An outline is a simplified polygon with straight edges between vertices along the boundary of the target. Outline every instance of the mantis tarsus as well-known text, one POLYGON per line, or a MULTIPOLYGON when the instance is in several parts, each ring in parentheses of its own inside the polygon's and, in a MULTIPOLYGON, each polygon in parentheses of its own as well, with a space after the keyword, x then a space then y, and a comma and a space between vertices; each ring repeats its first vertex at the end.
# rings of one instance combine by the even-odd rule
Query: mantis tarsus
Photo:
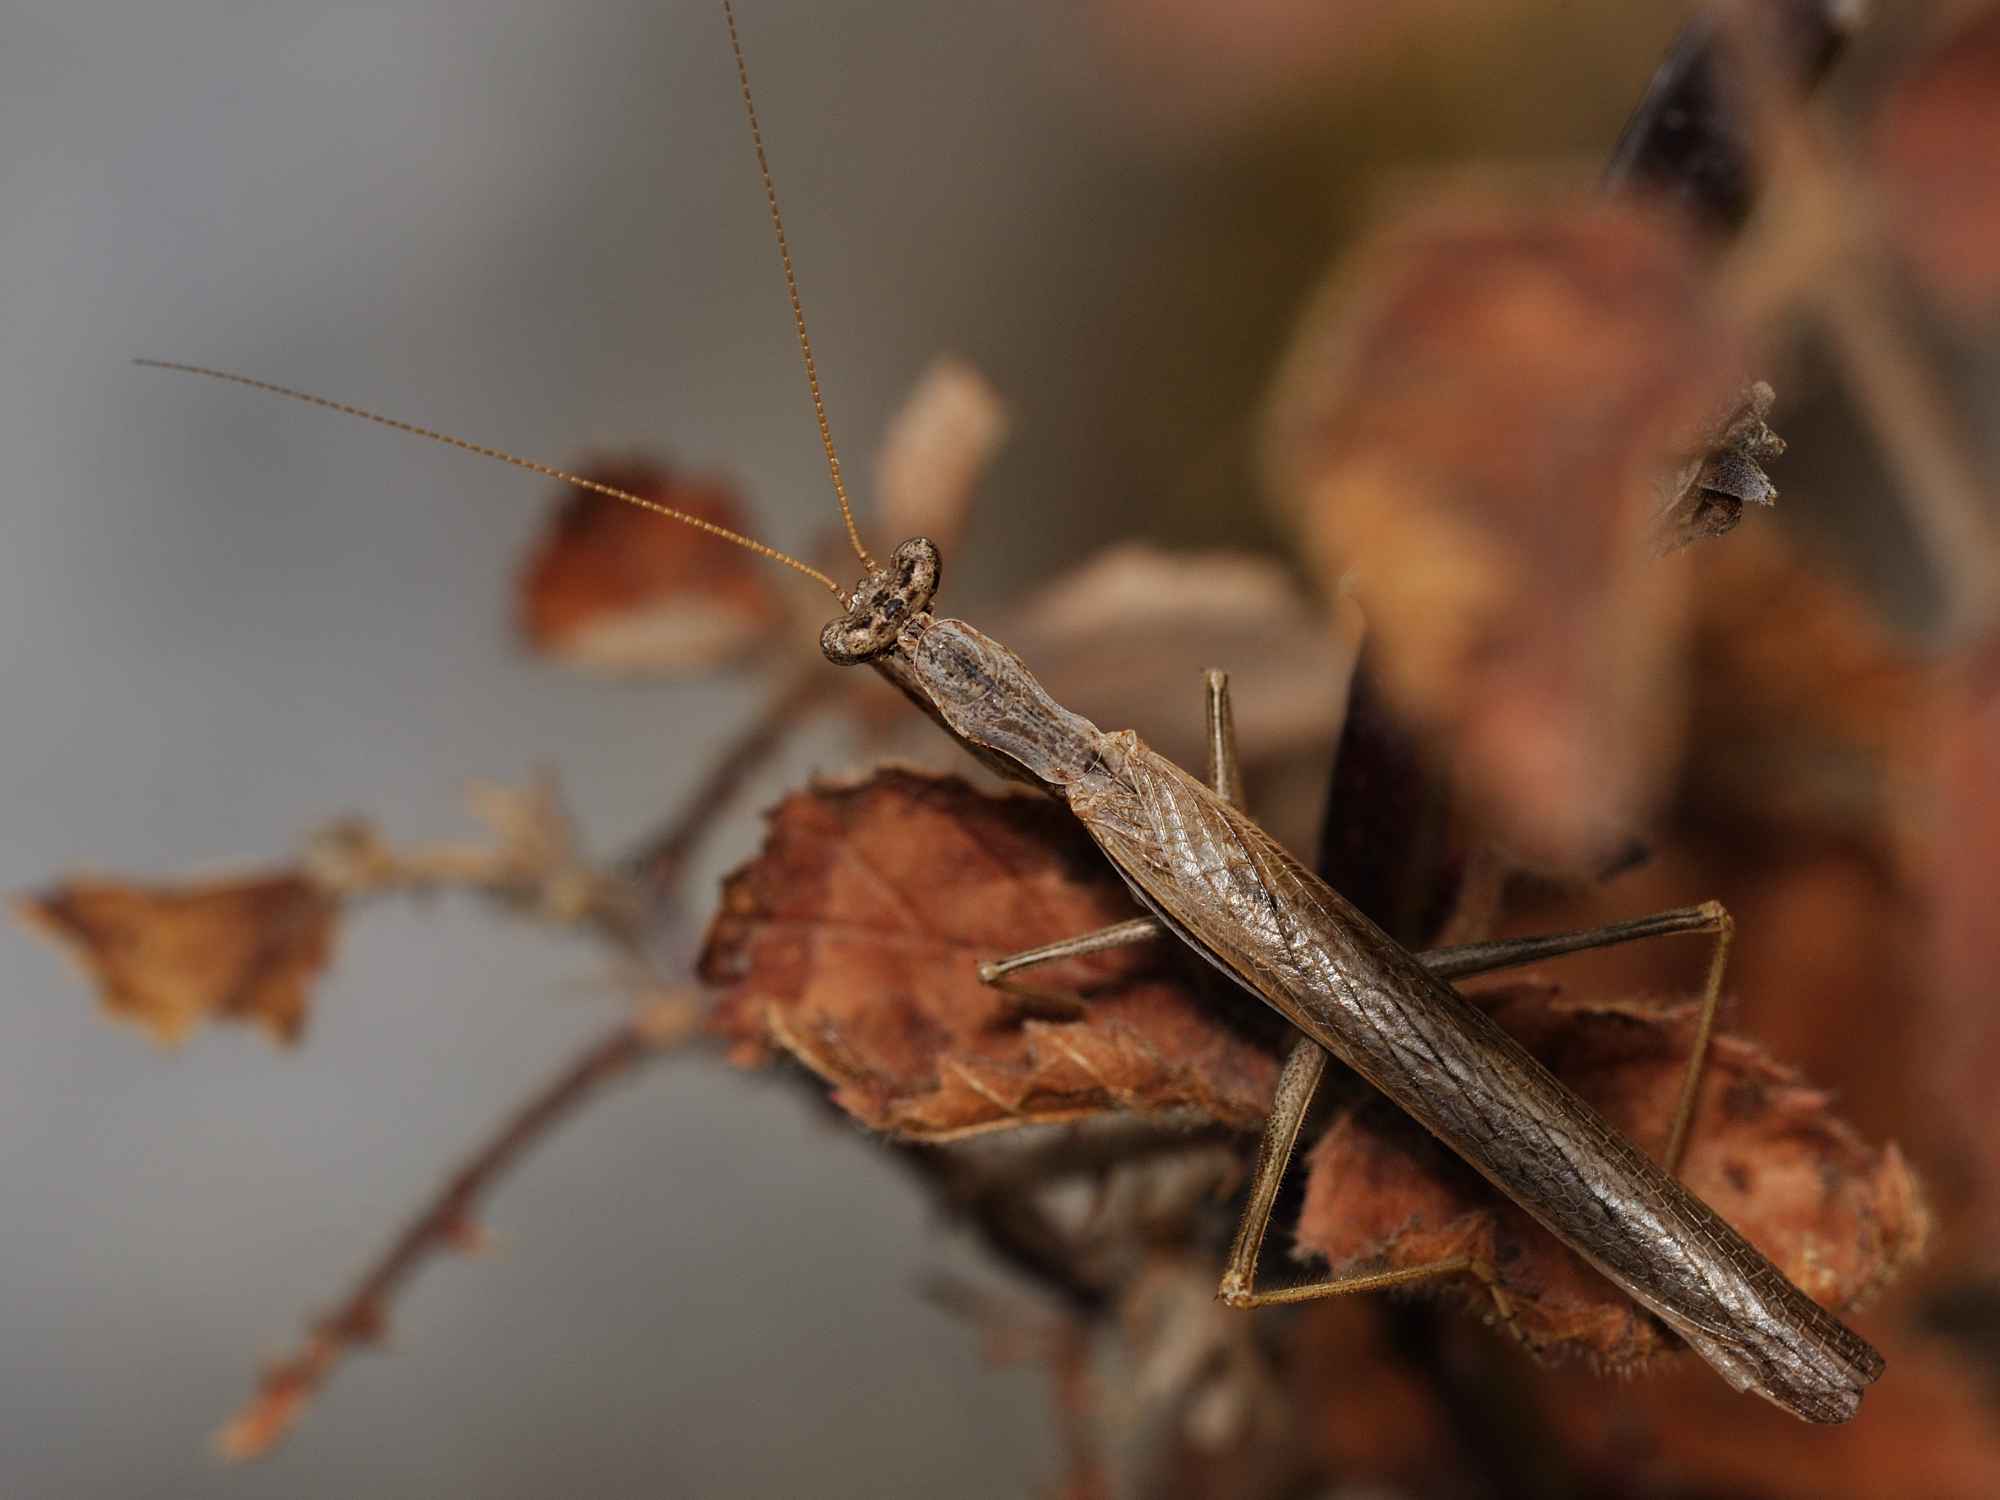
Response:
POLYGON ((994 984, 1032 963, 1171 934, 1298 1028, 1263 1137, 1244 1216, 1218 1292, 1240 1308, 1384 1287, 1449 1273, 1473 1273, 1505 1301, 1493 1269, 1471 1259, 1260 1292, 1255 1267, 1277 1190, 1329 1052, 1367 1078, 1571 1248, 1675 1330, 1728 1380, 1812 1421, 1845 1421, 1883 1367, 1878 1353, 1810 1299, 1675 1178, 1729 944, 1730 918, 1713 902, 1587 932, 1415 954, 1403 948, 1281 848, 1242 809, 1225 679, 1208 677, 1209 775, 1203 783, 1150 750, 1130 731, 1107 733, 1053 701, 1013 653, 964 622, 932 613, 942 560, 926 538, 903 541, 884 568, 860 544, 832 442, 734 18, 723 6, 840 515, 867 573, 851 593, 811 566, 692 516, 481 445, 249 377, 187 365, 167 365, 328 407, 636 503, 730 540, 815 578, 839 598, 844 612, 821 633, 822 654, 838 665, 872 665, 988 767, 1064 800, 1151 915, 985 965, 981 976, 994 984), (1699 1037, 1661 1166, 1620 1135, 1447 983, 1450 979, 1585 948, 1676 932, 1715 935, 1699 1037))

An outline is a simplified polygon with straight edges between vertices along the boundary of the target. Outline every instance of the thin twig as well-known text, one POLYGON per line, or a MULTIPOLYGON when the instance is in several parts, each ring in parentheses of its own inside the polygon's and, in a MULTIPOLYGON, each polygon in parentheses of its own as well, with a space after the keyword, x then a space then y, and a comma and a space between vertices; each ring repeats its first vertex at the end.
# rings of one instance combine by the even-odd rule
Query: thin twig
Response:
POLYGON ((1874 278, 1852 263, 1827 279, 1816 298, 1818 310, 1847 380, 1886 457, 1900 479, 1912 519, 1943 588, 1946 604, 1944 631, 1949 643, 1960 644, 1987 634, 1999 618, 2000 538, 1996 534, 1988 491, 1932 367, 1878 293, 1874 278))
POLYGON ((683 801, 681 810, 667 825, 618 862, 630 879, 650 892, 670 892, 692 852, 722 814, 730 811, 743 784, 782 746, 807 709, 842 685, 834 673, 823 670, 824 664, 814 660, 810 667, 795 672, 783 681, 756 716, 716 755, 706 776, 683 801))
POLYGON ((525 1153, 603 1086, 638 1063, 683 1042, 695 1029, 701 1010, 688 996, 674 995, 625 1020, 588 1044, 505 1121, 496 1134, 464 1161, 331 1311, 314 1321, 304 1342, 292 1354, 264 1368, 249 1402, 219 1431, 215 1442, 222 1455, 235 1460, 260 1456, 280 1441, 350 1349, 378 1343, 387 1325, 389 1305, 404 1283, 434 1257, 446 1251, 475 1249, 479 1241, 473 1213, 480 1199, 525 1153))
POLYGON ((325 890, 344 901, 389 894, 468 892, 562 925, 588 929, 607 939, 622 955, 637 960, 642 949, 636 885, 617 870, 596 867, 581 853, 574 824, 564 807, 553 776, 545 773, 526 789, 480 781, 469 790, 473 811, 493 832, 490 841, 392 844, 366 819, 348 817, 313 832, 304 857, 309 875, 325 890))

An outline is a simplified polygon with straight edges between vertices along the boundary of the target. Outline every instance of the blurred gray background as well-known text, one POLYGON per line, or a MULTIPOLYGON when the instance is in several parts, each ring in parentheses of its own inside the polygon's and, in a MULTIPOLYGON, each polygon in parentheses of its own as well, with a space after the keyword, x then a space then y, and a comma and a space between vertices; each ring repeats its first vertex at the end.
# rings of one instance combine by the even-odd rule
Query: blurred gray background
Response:
MULTIPOLYGON (((616 848, 667 807, 756 699, 748 684, 611 688, 524 661, 507 638, 506 586, 548 487, 493 466, 245 392, 129 367, 137 353, 224 365, 375 406, 562 463, 596 444, 644 446, 739 478, 776 543, 802 543, 824 519, 824 479, 719 14, 711 4, 555 6, 458 2, 372 6, 196 4, 8 6, 0 59, 6 489, 3 885, 16 890, 78 866, 166 875, 224 859, 285 856, 303 829, 351 807, 407 838, 460 833, 462 782, 556 766, 595 845, 616 848)), ((976 1335, 913 1295, 942 1248, 919 1198, 859 1140, 812 1122, 790 1093, 698 1061, 665 1064, 591 1108, 507 1184, 488 1215, 496 1254, 433 1267, 396 1309, 390 1353, 357 1357, 273 1459, 230 1471, 207 1455, 207 1435, 247 1392, 255 1360, 287 1344, 502 1111, 616 1011, 596 952, 450 902, 426 911, 383 905, 349 927, 304 1047, 285 1055, 238 1029, 202 1033, 176 1056, 105 1022, 55 952, 10 930, 0 1028, 0 1489, 11 1495, 1020 1495, 1053 1466, 1039 1377, 984 1369, 976 1335)), ((969 254, 991 235, 1028 244, 1105 165, 1047 145, 1074 130, 1010 9, 751 4, 742 17, 837 422, 861 471, 887 409, 930 356, 996 321, 969 254)), ((734 828, 699 886, 755 838, 734 828)))
MULTIPOLYGON (((547 493, 530 478, 322 413, 126 363, 138 354, 232 367, 555 461, 634 444, 740 480, 772 542, 803 545, 827 519, 822 470, 719 15, 713 5, 70 3, 0 7, 0 277, 6 697, 0 884, 17 891, 79 867, 157 875, 288 853, 300 831, 351 808, 409 839, 460 832, 462 782, 556 766, 595 848, 615 849, 660 815, 758 700, 748 683, 612 688, 524 660, 507 638, 506 585, 547 493)), ((240 1029, 206 1032, 172 1056, 104 1021, 52 949, 10 931, 0 1021, 0 1489, 11 1495, 1023 1495, 1060 1465, 1039 1374, 986 1368, 975 1335, 914 1293, 953 1250, 912 1189, 853 1135, 814 1121, 789 1091, 700 1062, 666 1063, 585 1113, 507 1183, 487 1214, 497 1253, 434 1267, 396 1307, 391 1350, 345 1366, 290 1443, 262 1465, 223 1469, 204 1442, 247 1392, 255 1359, 288 1345, 465 1148, 616 1008, 593 951, 453 905, 377 909, 349 928, 302 1049, 282 1055, 240 1029)), ((935 354, 969 355, 1018 405, 1015 437, 954 580, 956 606, 1004 596, 1065 550, 1126 533, 1210 541, 1262 534, 1242 479, 1246 410, 1341 217, 1338 150, 1300 161, 1225 122, 1258 100, 1191 100, 1170 67, 1149 88, 1143 44, 1107 82, 1103 50, 1148 35, 1129 4, 1094 31, 1066 7, 746 2, 742 23, 837 430, 859 479, 888 412, 935 354)), ((1426 153, 1456 130, 1589 154, 1608 143, 1670 25, 1653 19, 1621 32, 1615 63, 1564 96, 1510 89, 1416 133, 1426 153)), ((843 754, 822 740, 775 770, 751 805, 843 754)), ((711 849, 697 892, 755 843, 744 818, 711 849)))

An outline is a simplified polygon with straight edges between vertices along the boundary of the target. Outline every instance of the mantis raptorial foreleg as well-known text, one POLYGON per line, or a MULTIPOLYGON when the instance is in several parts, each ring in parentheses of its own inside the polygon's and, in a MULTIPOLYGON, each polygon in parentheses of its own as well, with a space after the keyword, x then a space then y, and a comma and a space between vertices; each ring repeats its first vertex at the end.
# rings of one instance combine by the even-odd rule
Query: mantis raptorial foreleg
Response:
MULTIPOLYGON (((1038 965, 1156 939, 1166 931, 1158 919, 1148 916, 1121 922, 979 965, 980 980, 1007 990, 1006 975, 1038 965)), ((1226 674, 1212 669, 1205 674, 1206 708, 1207 783, 1220 796, 1239 808, 1244 804, 1226 674)))
MULTIPOLYGON (((1326 1064, 1327 1053, 1309 1038, 1299 1037, 1287 1055, 1259 1147, 1243 1215, 1219 1287, 1219 1296, 1232 1306, 1253 1307, 1376 1290, 1452 1274, 1471 1273, 1487 1283, 1505 1313, 1507 1304, 1490 1267, 1472 1258, 1456 1258, 1390 1272, 1338 1277, 1261 1292, 1254 1289, 1256 1267, 1278 1192, 1326 1064)), ((1678 1172, 1713 1029, 1734 924, 1720 903, 1710 902, 1587 930, 1434 949, 1419 955, 1426 968, 1443 979, 1457 979, 1580 951, 1673 934, 1714 933, 1716 941, 1705 984, 1695 1038, 1662 1161, 1669 1173, 1678 1172)), ((1160 937, 1164 929, 1154 917, 1126 921, 980 965, 981 979, 1006 987, 1006 976, 1028 967, 1160 937)), ((1206 676, 1207 782, 1224 800, 1242 806, 1240 771, 1225 673, 1212 671, 1206 676)))
POLYGON ((1019 952, 998 960, 980 963, 978 972, 981 982, 1009 989, 1006 977, 1014 972, 1066 958, 1076 957, 1158 938, 1165 931, 1156 918, 1142 917, 1109 925, 1091 932, 1019 952))

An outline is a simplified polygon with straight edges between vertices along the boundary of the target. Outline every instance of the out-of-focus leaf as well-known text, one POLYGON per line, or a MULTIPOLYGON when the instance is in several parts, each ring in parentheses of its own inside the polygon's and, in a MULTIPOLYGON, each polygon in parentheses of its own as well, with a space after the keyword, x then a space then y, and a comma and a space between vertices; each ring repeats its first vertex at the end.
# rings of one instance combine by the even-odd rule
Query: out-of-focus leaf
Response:
MULTIPOLYGON (((995 621, 978 623, 1020 654, 1055 699, 1106 729, 1132 728, 1175 763, 1198 768, 1205 762, 1204 669, 1228 671, 1239 752, 1253 812, 1288 848, 1310 849, 1360 628, 1350 608, 1328 609, 1313 599, 1286 570, 1266 559, 1227 551, 1176 555, 1140 545, 1123 545, 1095 554, 995 621)), ((866 677, 855 692, 854 707, 890 754, 928 766, 966 768, 970 759, 893 691, 866 677)))
POLYGON ((1394 1487, 1386 1493, 1420 1495, 1477 1494, 1487 1481, 1469 1468, 1449 1401, 1442 1399, 1438 1384, 1396 1344, 1378 1299, 1348 1296, 1302 1307, 1286 1379, 1303 1414, 1304 1441, 1331 1473, 1369 1479, 1394 1487))
MULTIPOLYGON (((619 673, 682 673, 720 666, 758 644, 785 614, 772 592, 774 569, 752 553, 606 495, 567 489, 521 573, 516 600, 519 631, 529 648, 577 667, 619 673)), ((713 480, 684 478, 643 460, 585 468, 583 477, 678 509, 734 531, 748 531, 735 492, 713 480)))
MULTIPOLYGON (((1495 1268, 1514 1332, 1532 1349, 1581 1351, 1609 1368, 1627 1369, 1679 1345, 1655 1321, 1385 1102, 1370 1101, 1339 1119, 1312 1151, 1297 1244, 1340 1265, 1369 1259, 1393 1270, 1471 1253, 1495 1268)), ((1829 1111, 1829 1098, 1740 1038, 1720 1037, 1713 1046, 1683 1168, 1682 1179, 1818 1301, 1838 1309, 1866 1297, 1917 1255, 1929 1230, 1926 1209, 1897 1148, 1871 1149, 1829 1111)), ((1695 1006, 1553 1000, 1546 986, 1518 985, 1478 996, 1505 1028, 1630 1138, 1656 1151, 1665 1142, 1692 1041, 1695 1006)))
MULTIPOLYGON (((1164 716, 1161 705, 1180 705, 1197 765, 1203 730, 1203 669, 1216 666, 1229 672, 1240 747, 1246 757, 1277 755, 1307 744, 1325 753, 1340 722, 1344 689, 1355 651, 1355 627, 1311 599, 1284 569, 1264 558, 1229 552, 1171 554, 1141 545, 1123 545, 1100 552, 1029 599, 1008 621, 1008 641, 1027 657, 1060 701, 1111 727, 1164 716)), ((1149 729, 1148 743, 1166 744, 1149 729)))
POLYGON ((1360 629, 1351 607, 1328 608, 1310 596, 1287 570, 1262 557, 1226 552, 1175 554, 1126 544, 1097 554, 1034 595, 1006 620, 1004 640, 1023 655, 1056 699, 1106 728, 1136 728, 1154 748, 1184 766, 1200 769, 1205 757, 1202 673, 1211 667, 1228 671, 1239 753, 1254 815, 1293 850, 1309 851, 1328 766, 1339 732, 1360 629))
POLYGON ((1874 167, 1891 212, 1885 217, 1890 229, 1928 285, 1952 307, 1966 313, 1990 314, 2000 302, 2000 87, 2000 9, 1987 5, 1955 32, 1902 82, 1876 121, 1873 136, 1874 167))
POLYGON ((1119 949, 1026 972, 1036 996, 1010 994, 979 982, 978 962, 1129 919, 1137 912, 1123 884, 1065 808, 1036 796, 983 794, 954 779, 889 769, 853 785, 822 784, 777 806, 762 853, 729 878, 700 965, 704 980, 727 987, 711 1023, 746 1065, 786 1052, 832 1084, 835 1103, 871 1127, 932 1140, 1113 1110, 1190 1110, 1249 1130, 1267 1109, 1276 1071, 1272 1024, 1253 1010, 1240 1020, 1219 1015, 1198 997, 1172 949, 1157 944, 1119 949))
POLYGON ((1924 1052, 1935 1071, 1938 1107, 1962 1132, 1961 1147, 1971 1156, 1975 1179, 1986 1187, 1977 1200, 1978 1225, 1968 1225, 1968 1239, 1987 1241, 1983 1258, 1992 1265, 1991 1235, 2000 1231, 2000 1133, 1992 1119, 2000 1077, 2000 1009, 1995 1006, 1995 975, 2000 972, 2000 906, 1995 893, 1995 851, 2000 848, 2000 644, 1989 641, 1958 667, 1945 710, 1936 758, 1937 798, 1930 865, 1930 895, 1936 947, 1938 992, 1924 1052))
POLYGON ((205 1020, 256 1024, 282 1044, 296 1043, 306 1023, 312 982, 327 962, 337 928, 339 905, 318 883, 295 871, 281 870, 230 879, 145 884, 107 879, 76 879, 17 900, 15 910, 25 923, 59 943, 93 980, 108 1014, 146 1029, 164 1044, 177 1044, 205 1020))
MULTIPOLYGON (((1870 1136, 1892 1133, 1904 1143, 1937 1197, 1940 1232, 1955 1241, 1971 1178, 1944 1166, 1958 1139, 1983 1130, 1983 1116, 1941 1106, 1940 1072, 1961 1065, 1972 1043, 1949 1022, 1934 960, 1933 869, 1937 839, 1962 826, 1968 849, 1978 848, 1972 813, 1939 816, 1939 753, 1948 741, 1939 668, 1918 642, 1887 627, 1860 593, 1777 527, 1748 526, 1705 555, 1690 660, 1693 700, 1687 759, 1672 815, 1653 834, 1654 860, 1606 887, 1516 893, 1505 931, 1512 934, 1586 927, 1704 897, 1723 900, 1736 918, 1738 941, 1730 959, 1729 985, 1745 998, 1746 1031, 1840 1097, 1842 1114, 1870 1136)), ((1577 994, 1613 994, 1697 986, 1707 959, 1702 943, 1634 944, 1565 959, 1560 976, 1577 994)), ((1988 1012, 1978 985, 1964 1019, 1980 1024, 1988 1012)))
POLYGON ((962 360, 942 359, 928 368, 892 418, 885 433, 877 465, 876 508, 882 533, 899 539, 923 534, 948 549, 962 534, 975 487, 1006 439, 1010 417, 998 393, 975 367, 962 360))
POLYGON ((1708 817, 1846 838, 1902 864, 1933 767, 1939 696, 1935 670, 1915 642, 1898 636, 1834 567, 1807 555, 1777 527, 1753 527, 1708 553, 1703 568, 1690 650, 1692 713, 1686 771, 1687 789, 1708 817))
POLYGON ((1887 1375, 1870 1390, 1859 1419, 1837 1427, 1801 1423, 1759 1401, 1744 1399, 1692 1359, 1632 1382, 1610 1384, 1584 1369, 1550 1371, 1532 1390, 1542 1418, 1576 1465, 1579 1494, 1806 1497, 1816 1500, 1875 1500, 1886 1495, 1974 1500, 2000 1492, 2000 1426, 1979 1381, 1945 1343, 1913 1334, 1899 1319, 1868 1319, 1865 1331, 1887 1359, 1887 1375))
POLYGON ((1376 634, 1383 686, 1394 706, 1430 735, 1470 807, 1510 845, 1533 857, 1567 864, 1601 856, 1655 795, 1678 750, 1687 569, 1649 558, 1649 527, 1683 490, 1687 463, 1702 458, 1710 424, 1740 383, 1741 342, 1718 314, 1685 234, 1633 204, 1472 190, 1447 195, 1374 237, 1307 316, 1274 392, 1265 445, 1269 475, 1329 587, 1350 580, 1376 634))

